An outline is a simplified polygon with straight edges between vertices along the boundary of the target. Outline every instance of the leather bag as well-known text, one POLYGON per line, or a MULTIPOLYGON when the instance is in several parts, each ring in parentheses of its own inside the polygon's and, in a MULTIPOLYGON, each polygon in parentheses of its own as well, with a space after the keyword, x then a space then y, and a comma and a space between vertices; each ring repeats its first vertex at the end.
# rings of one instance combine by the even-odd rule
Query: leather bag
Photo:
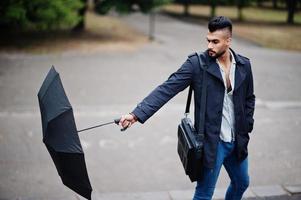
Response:
POLYGON ((203 55, 194 54, 198 59, 198 64, 203 70, 202 91, 200 113, 200 121, 198 130, 196 130, 189 116, 189 112, 191 101, 192 91, 192 87, 190 84, 187 100, 185 112, 185 117, 181 119, 181 121, 178 127, 178 143, 177 148, 178 154, 183 165, 186 175, 188 175, 192 183, 193 182, 199 180, 202 176, 202 166, 203 154, 204 132, 204 128, 206 105, 207 82, 206 69, 207 65, 205 65, 200 57, 203 55))

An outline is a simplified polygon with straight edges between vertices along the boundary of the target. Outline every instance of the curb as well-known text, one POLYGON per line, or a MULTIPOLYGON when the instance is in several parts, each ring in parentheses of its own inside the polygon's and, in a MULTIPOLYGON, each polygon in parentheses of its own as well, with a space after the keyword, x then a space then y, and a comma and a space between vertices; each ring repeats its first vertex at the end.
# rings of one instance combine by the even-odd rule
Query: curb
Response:
MULTIPOLYGON (((126 193, 100 193, 95 190, 92 194, 92 200, 191 200, 195 190, 170 190, 172 191, 148 192, 126 193)), ((301 184, 297 184, 295 185, 277 185, 259 186, 249 187, 247 191, 244 194, 243 199, 247 200, 260 199, 271 199, 288 200, 292 198, 293 200, 301 199, 301 184)), ((226 188, 217 188, 214 193, 213 198, 215 200, 219 200, 224 199, 225 191, 226 193, 226 188)), ((76 200, 84 200, 84 198, 76 195, 76 200)))

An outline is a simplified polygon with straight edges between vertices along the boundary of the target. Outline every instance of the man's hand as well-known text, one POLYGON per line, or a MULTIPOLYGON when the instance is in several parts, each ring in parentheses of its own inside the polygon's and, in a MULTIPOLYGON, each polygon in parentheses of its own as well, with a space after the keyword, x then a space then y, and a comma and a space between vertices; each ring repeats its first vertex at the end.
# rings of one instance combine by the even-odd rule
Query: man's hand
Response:
POLYGON ((124 128, 128 128, 132 126, 131 125, 135 123, 136 121, 137 123, 137 118, 134 114, 130 113, 130 114, 123 115, 120 120, 119 125, 120 125, 124 128))

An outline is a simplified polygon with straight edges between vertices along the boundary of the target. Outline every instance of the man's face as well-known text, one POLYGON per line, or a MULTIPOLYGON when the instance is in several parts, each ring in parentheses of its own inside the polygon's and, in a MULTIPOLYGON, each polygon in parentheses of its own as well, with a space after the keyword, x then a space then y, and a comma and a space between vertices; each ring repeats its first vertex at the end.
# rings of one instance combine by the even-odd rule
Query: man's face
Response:
POLYGON ((208 50, 209 56, 214 57, 212 58, 217 58, 224 54, 230 46, 231 42, 231 36, 230 32, 226 29, 220 29, 222 30, 217 30, 213 32, 208 31, 207 37, 208 45, 208 50))

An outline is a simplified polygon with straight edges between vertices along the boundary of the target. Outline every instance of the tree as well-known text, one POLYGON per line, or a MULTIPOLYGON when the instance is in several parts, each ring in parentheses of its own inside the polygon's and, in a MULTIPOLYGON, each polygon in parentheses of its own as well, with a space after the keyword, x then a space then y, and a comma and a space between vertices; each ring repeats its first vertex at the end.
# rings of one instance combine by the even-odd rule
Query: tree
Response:
POLYGON ((249 5, 251 0, 236 0, 237 7, 238 11, 238 19, 239 21, 243 21, 244 20, 243 13, 243 8, 244 8, 249 5))
POLYGON ((80 17, 80 19, 77 24, 73 27, 73 31, 79 32, 77 31, 83 31, 85 27, 85 15, 87 8, 87 0, 79 0, 81 1, 83 5, 81 9, 78 10, 78 14, 80 17))
POLYGON ((278 8, 278 0, 273 0, 273 8, 276 9, 278 8))
POLYGON ((125 14, 132 12, 134 7, 137 6, 140 10, 140 11, 144 13, 148 13, 155 8, 171 2, 173 0, 94 0, 95 6, 95 11, 98 13, 103 15, 109 12, 110 10, 115 9, 118 13, 125 14))
POLYGON ((78 10, 84 7, 80 0, 0 0, 0 28, 5 29, 10 29, 19 31, 30 30, 50 30, 63 29, 70 28, 76 25, 81 18, 78 14, 78 10))
POLYGON ((262 1, 264 0, 257 0, 257 7, 262 7, 262 1))
POLYGON ((237 4, 238 14, 238 21, 243 21, 243 15, 242 11, 244 6, 245 6, 245 0, 237 0, 237 4))
MULTIPOLYGON (((206 4, 208 4, 209 2, 210 8, 210 16, 211 18, 215 16, 216 16, 216 9, 218 5, 231 5, 235 4, 232 2, 236 0, 207 0, 206 4)), ((202 3, 205 1, 198 0, 202 3)))
MULTIPOLYGON (((193 0, 174 0, 175 3, 179 3, 183 5, 184 11, 184 16, 189 16, 189 7, 193 0)), ((195 0, 194 1, 195 3, 195 0)))
POLYGON ((183 5, 184 3, 184 14, 185 16, 189 16, 189 6, 191 2, 191 0, 184 0, 183 5))
POLYGON ((216 7, 218 3, 218 0, 209 0, 211 9, 210 12, 210 14, 211 18, 215 16, 216 16, 216 7))
POLYGON ((139 10, 143 13, 149 13, 149 39, 152 40, 154 39, 155 19, 155 14, 154 9, 158 7, 171 2, 173 0, 95 0, 95 8, 96 12, 103 15, 109 12, 110 10, 114 9, 119 13, 123 14, 127 14, 134 11, 135 6, 139 8, 139 10))
POLYGON ((297 0, 286 0, 286 4, 288 13, 287 18, 287 23, 289 24, 293 24, 294 22, 294 16, 297 6, 297 0))

